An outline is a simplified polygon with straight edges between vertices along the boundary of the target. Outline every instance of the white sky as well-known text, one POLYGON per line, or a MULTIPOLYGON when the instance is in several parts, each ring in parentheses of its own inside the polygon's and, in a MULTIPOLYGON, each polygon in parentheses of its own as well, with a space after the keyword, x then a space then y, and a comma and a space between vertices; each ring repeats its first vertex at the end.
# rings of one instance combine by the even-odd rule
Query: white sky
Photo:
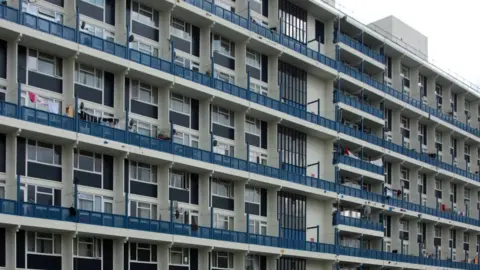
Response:
POLYGON ((453 1, 441 0, 336 0, 337 8, 363 23, 367 24, 387 16, 393 15, 428 37, 428 53, 429 61, 443 69, 454 74, 458 74, 473 83, 480 86, 480 0, 457 0, 453 1))

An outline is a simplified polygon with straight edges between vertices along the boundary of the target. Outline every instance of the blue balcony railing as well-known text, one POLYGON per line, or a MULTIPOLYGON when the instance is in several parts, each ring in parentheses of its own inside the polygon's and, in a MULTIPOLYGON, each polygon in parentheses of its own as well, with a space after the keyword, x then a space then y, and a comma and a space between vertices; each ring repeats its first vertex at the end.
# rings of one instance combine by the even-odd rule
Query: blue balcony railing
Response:
MULTIPOLYGON (((69 208, 43 205, 0 199, 0 214, 15 215, 27 217, 86 224, 98 226, 102 226, 152 232, 159 233, 180 235, 192 237, 245 244, 259 245, 273 247, 324 253, 373 259, 384 261, 391 261, 463 269, 477 269, 477 265, 446 260, 438 260, 409 255, 391 253, 374 250, 355 248, 317 242, 309 242, 301 240, 254 234, 245 232, 234 231, 198 226, 194 228, 190 225, 158 220, 153 220, 114 214, 95 212, 84 210, 77 210, 73 216, 69 208)), ((383 226, 376 228, 378 224, 373 225, 369 224, 365 225, 359 224, 355 221, 348 221, 345 218, 345 223, 383 230, 383 226)))
POLYGON ((333 225, 343 225, 361 228, 364 229, 379 231, 383 231, 385 227, 381 223, 370 220, 356 218, 340 215, 334 215, 333 218, 333 225))
POLYGON ((91 35, 80 31, 79 36, 79 43, 86 46, 105 52, 122 58, 127 58, 127 49, 125 46, 91 35))
POLYGON ((28 27, 50 34, 70 41, 75 42, 76 40, 76 30, 72 28, 42 18, 26 13, 22 13, 23 19, 23 24, 28 27))
POLYGON ((343 103, 352 107, 360 110, 379 118, 383 120, 384 119, 384 115, 383 111, 374 107, 370 105, 353 98, 345 96, 341 91, 335 90, 334 95, 334 103, 343 103))
POLYGON ((384 55, 369 48, 364 45, 360 42, 354 39, 343 34, 337 32, 337 37, 339 42, 343 43, 352 48, 378 61, 379 62, 384 63, 385 59, 384 60, 384 55))
POLYGON ((384 176, 384 167, 378 166, 371 163, 370 162, 359 159, 354 158, 347 156, 341 155, 336 153, 334 156, 334 162, 332 163, 336 164, 340 163, 360 169, 364 170, 384 176))

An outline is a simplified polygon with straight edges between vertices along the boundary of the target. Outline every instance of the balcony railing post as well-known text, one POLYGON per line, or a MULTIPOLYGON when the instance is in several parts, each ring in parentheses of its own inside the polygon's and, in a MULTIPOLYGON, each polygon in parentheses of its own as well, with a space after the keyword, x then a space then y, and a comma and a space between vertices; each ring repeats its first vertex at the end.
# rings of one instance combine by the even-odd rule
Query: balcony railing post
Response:
POLYGON ((170 55, 171 59, 171 73, 174 74, 175 70, 175 49, 174 44, 175 44, 174 40, 171 40, 170 43, 171 57, 170 55))
POLYGON ((18 19, 19 24, 22 24, 23 26, 23 1, 19 1, 18 19))
MULTIPOLYGON (((22 90, 21 85, 21 81, 20 79, 16 82, 18 83, 17 88, 17 116, 20 120, 22 118, 21 113, 22 109, 21 100, 22 90)), ((28 98, 28 94, 27 92, 27 97, 25 98, 28 98)))
POLYGON ((79 18, 80 13, 78 5, 76 7, 76 24, 75 28, 76 27, 75 31, 76 35, 76 42, 79 43, 80 43, 80 16, 79 18))

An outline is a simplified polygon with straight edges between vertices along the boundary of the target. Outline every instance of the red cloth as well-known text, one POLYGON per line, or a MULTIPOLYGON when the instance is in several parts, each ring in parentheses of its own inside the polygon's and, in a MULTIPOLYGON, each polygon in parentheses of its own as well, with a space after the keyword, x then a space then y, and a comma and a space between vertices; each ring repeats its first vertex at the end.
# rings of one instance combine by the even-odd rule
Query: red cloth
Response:
POLYGON ((29 98, 31 102, 35 103, 36 99, 36 97, 35 93, 29 92, 28 91, 29 98))
POLYGON ((446 207, 445 204, 442 204, 441 206, 441 210, 444 211, 446 211, 446 207))

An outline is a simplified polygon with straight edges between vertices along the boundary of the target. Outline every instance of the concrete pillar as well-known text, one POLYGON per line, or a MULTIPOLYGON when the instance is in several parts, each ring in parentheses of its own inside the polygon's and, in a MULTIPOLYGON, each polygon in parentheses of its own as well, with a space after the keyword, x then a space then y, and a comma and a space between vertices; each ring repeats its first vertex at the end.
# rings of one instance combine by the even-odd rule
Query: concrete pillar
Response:
POLYGON ((450 257, 450 250, 449 246, 450 234, 450 227, 445 226, 440 228, 442 228, 441 248, 441 259, 445 259, 450 257))
MULTIPOLYGON (((246 65, 246 60, 247 42, 249 41, 241 41, 243 42, 239 42, 235 43, 235 85, 248 89, 248 79, 246 65)), ((241 0, 244 1, 246 0, 241 0)))
POLYGON ((451 90, 451 86, 447 86, 449 87, 442 87, 443 100, 442 113, 449 115, 453 112, 453 109, 451 103, 452 97, 451 90))
POLYGON ((392 58, 392 87, 398 91, 402 92, 402 86, 403 84, 401 75, 401 69, 402 61, 401 57, 396 57, 398 58, 392 58))
POLYGON ((114 239, 113 242, 113 259, 114 269, 117 270, 124 270, 124 245, 126 242, 126 240, 122 239, 114 239))
POLYGON ((174 48, 170 48, 170 29, 171 13, 170 9, 165 11, 159 11, 159 37, 161 37, 159 40, 159 50, 160 58, 165 59, 163 60, 171 61, 171 50, 174 48))
MULTIPOLYGON (((426 248, 426 252, 429 254, 435 254, 434 238, 435 232, 434 230, 435 226, 433 223, 426 223, 426 236, 425 240, 426 240, 425 246, 426 248)), ((442 237, 443 235, 443 230, 442 232, 442 237)))
POLYGON ((170 221, 170 216, 171 206, 169 198, 169 184, 171 165, 170 163, 164 164, 157 166, 157 176, 158 200, 159 207, 161 220, 166 221, 170 221))
POLYGON ((5 101, 17 104, 18 98, 18 69, 17 71, 18 63, 18 40, 14 39, 8 41, 7 46, 7 91, 5 101))
POLYGON ((401 165, 398 163, 392 163, 392 167, 391 171, 392 175, 392 182, 391 184, 393 189, 394 189, 398 190, 402 188, 400 177, 401 175, 401 165))
POLYGON ((410 96, 415 99, 417 100, 421 100, 422 93, 420 93, 420 89, 418 80, 419 74, 419 72, 420 66, 413 68, 410 69, 410 82, 411 80, 410 87, 410 96))
POLYGON ((419 254, 418 234, 419 233, 418 229, 417 220, 409 220, 409 242, 408 255, 418 256, 419 254))
POLYGON ((470 172, 475 173, 479 170, 478 161, 479 156, 478 155, 478 145, 470 145, 470 172))
MULTIPOLYGON (((63 59, 63 91, 64 99, 62 103, 62 112, 60 113, 66 112, 66 108, 69 106, 72 106, 72 109, 75 105, 75 98, 74 81, 75 71, 75 56, 71 56, 71 57, 63 59)), ((118 91, 116 87, 115 93, 118 91)), ((113 105, 117 108, 116 104, 113 105)), ((114 86, 117 87, 117 85, 114 86)))
MULTIPOLYGON (((279 56, 277 55, 269 55, 268 58, 268 96, 273 99, 278 100, 280 99, 280 88, 278 80, 278 60, 279 56)), ((270 7, 270 2, 269 5, 270 7)))
POLYGON ((237 14, 245 18, 248 18, 248 4, 249 0, 237 0, 235 1, 236 5, 236 9, 235 9, 237 14))
POLYGON ((119 126, 123 128, 127 125, 129 123, 125 123, 126 119, 126 104, 130 104, 130 100, 125 100, 125 91, 128 89, 125 89, 125 77, 126 73, 124 72, 119 72, 115 74, 114 83, 114 89, 115 87, 114 96, 114 100, 115 116, 122 120, 119 121, 119 126))
POLYGON ((332 101, 334 97, 333 98, 334 90, 334 81, 327 81, 325 84, 325 93, 322 102, 322 97, 321 100, 320 110, 319 114, 324 117, 331 120, 335 120, 335 105, 332 101))
POLYGON ((206 99, 208 100, 200 100, 199 103, 199 130, 200 136, 199 140, 200 140, 199 144, 201 149, 209 151, 211 150, 211 136, 210 131, 211 133, 210 112, 211 112, 210 105, 210 100, 206 99))
POLYGON ((74 237, 77 237, 71 232, 66 232, 61 234, 61 242, 62 250, 61 248, 62 260, 62 270, 73 270, 73 261, 74 255, 73 253, 74 237))
POLYGON ((237 231, 245 232, 246 231, 247 221, 245 211, 245 189, 246 181, 240 180, 236 181, 234 181, 234 213, 235 211, 234 220, 234 230, 237 231))
POLYGON ((335 20, 331 20, 325 23, 325 36, 324 40, 325 44, 325 48, 324 53, 326 56, 334 59, 336 55, 334 40, 333 41, 334 33, 334 25, 336 24, 335 20))
POLYGON ((477 242, 477 237, 479 233, 474 231, 469 231, 469 261, 473 259, 477 256, 477 252, 476 248, 477 242))
POLYGON ((116 42, 121 44, 125 44, 128 39, 127 34, 128 36, 127 29, 127 23, 130 23, 125 19, 127 18, 126 13, 127 1, 125 0, 116 0, 115 3, 115 40, 116 42))
POLYGON ((443 179, 445 180, 440 180, 442 183, 442 203, 446 205, 446 208, 452 208, 452 201, 450 197, 450 193, 454 191, 451 190, 450 183, 450 179, 443 179))
POLYGON ((124 215, 128 213, 128 208, 127 210, 125 206, 126 200, 126 193, 129 191, 124 187, 126 186, 128 190, 129 179, 129 175, 127 179, 125 179, 125 173, 124 175, 125 167, 125 162, 129 160, 126 159, 126 155, 121 156, 115 156, 113 161, 115 170, 114 171, 114 201, 113 214, 124 215))
MULTIPOLYGON (((433 108, 437 108, 437 104, 435 91, 436 81, 436 77, 427 77, 427 86, 426 84, 427 90, 427 101, 428 99, 427 105, 433 108)), ((443 102, 445 105, 445 98, 443 102)))
POLYGON ((461 122, 466 124, 465 106, 465 97, 466 93, 462 93, 457 95, 457 119, 461 122))
POLYGON ((436 155, 435 140, 435 134, 436 130, 435 125, 427 125, 427 152, 430 153, 435 153, 436 155))
POLYGON ((236 158, 247 160, 248 160, 247 153, 247 146, 245 142, 245 127, 246 111, 236 111, 235 114, 234 118, 235 130, 235 149, 234 153, 236 158))
POLYGON ((6 270, 16 270, 16 257, 17 257, 16 253, 17 241, 16 234, 18 231, 18 227, 14 226, 15 227, 10 227, 6 228, 5 239, 5 243, 7 248, 5 250, 5 262, 6 270))
POLYGON ((418 191, 418 189, 419 181, 422 179, 418 179, 418 175, 419 171, 418 168, 412 168, 409 173, 410 179, 410 185, 409 192, 410 202, 416 203, 417 204, 421 204, 421 195, 418 191))
POLYGON ((479 219, 479 209, 477 209, 477 203, 479 198, 478 197, 478 193, 480 189, 476 187, 472 186, 470 188, 470 200, 469 215, 470 217, 475 219, 479 219))
POLYGON ((333 140, 325 140, 323 145, 324 149, 324 160, 320 161, 321 168, 320 169, 320 178, 323 179, 333 182, 335 181, 335 169, 332 165, 333 158, 334 154, 333 146, 335 141, 333 140))
POLYGON ((157 125, 160 133, 161 133, 165 136, 170 137, 171 132, 170 129, 171 128, 170 121, 170 113, 169 113, 171 89, 171 85, 169 85, 160 90, 159 88, 158 95, 158 120, 157 125))
MULTIPOLYGON (((199 197, 200 195, 199 202, 199 224, 200 226, 209 227, 210 225, 210 198, 211 200, 210 191, 210 179, 211 175, 210 173, 206 173, 204 174, 200 174, 199 177, 199 197)), ((199 258, 201 257, 199 253, 199 258)))
MULTIPOLYGON (((427 186, 428 188, 426 189, 427 195, 427 202, 426 202, 428 207, 435 208, 437 207, 437 199, 435 196, 435 191, 434 186, 435 188, 435 183, 436 179, 435 178, 435 174, 427 174, 426 179, 427 177, 426 183, 427 181, 427 186)), ((445 194, 442 194, 442 198, 443 198, 448 195, 445 194)))
POLYGON ((245 270, 245 257, 247 252, 243 251, 238 251, 233 254, 234 256, 234 270, 245 270))
POLYGON ((478 117, 479 119, 478 109, 480 104, 480 100, 477 100, 470 102, 470 112, 469 110, 470 118, 470 126, 474 128, 479 128, 479 122, 478 117))
POLYGON ((211 71, 211 41, 210 37, 211 33, 211 26, 207 26, 200 28, 200 66, 199 68, 201 73, 207 74, 207 71, 209 75, 211 71))
POLYGON ((467 169, 466 165, 465 156, 465 138, 460 138, 458 139, 457 140, 457 168, 459 168, 465 170, 467 169))
POLYGON ((400 222, 400 217, 398 216, 391 216, 391 247, 392 251, 397 249, 398 253, 401 253, 401 241, 399 235, 401 225, 400 222))
POLYGON ((465 212, 466 208, 465 203, 465 195, 464 197, 465 185, 462 183, 457 183, 457 211, 461 212, 465 212))
POLYGON ((209 249, 205 248, 199 248, 198 251, 198 270, 210 270, 210 261, 209 259, 211 255, 209 249))
POLYGON ((6 181, 6 191, 5 198, 11 200, 17 200, 17 168, 17 133, 10 133, 6 135, 6 162, 5 160, 7 178, 6 181))
POLYGON ((270 255, 266 256, 266 270, 277 270, 277 256, 275 255, 270 255))
POLYGON ((279 6, 279 0, 269 0, 268 3, 268 10, 269 28, 276 27, 277 27, 277 32, 280 32, 280 27, 279 29, 280 24, 278 12, 279 6))
MULTIPOLYGON (((69 27, 74 28, 76 27, 76 17, 77 11, 76 13, 77 1, 79 0, 73 0, 69 1, 65 1, 64 4, 64 24, 69 27)), ((126 5, 123 5, 124 9, 125 9, 126 5)))
POLYGON ((169 257, 170 251, 169 247, 170 243, 162 243, 157 245, 157 262, 158 260, 157 266, 157 270, 168 270, 169 268, 169 257))
POLYGON ((62 145, 61 161, 62 163, 62 182, 63 184, 61 205, 64 207, 70 207, 74 206, 75 202, 75 198, 74 191, 75 193, 74 184, 73 165, 74 151, 74 144, 68 144, 66 145, 62 145))
POLYGON ((418 139, 418 127, 419 123, 418 119, 412 118, 410 120, 410 149, 414 149, 418 152, 420 152, 421 147, 421 143, 418 139))
POLYGON ((392 139, 393 143, 400 145, 402 145, 402 141, 401 126, 401 111, 399 110, 393 110, 392 108, 392 139))
POLYGON ((267 189, 267 235, 272 236, 278 236, 279 227, 279 223, 277 217, 277 195, 278 189, 274 187, 267 189))
POLYGON ((450 151, 451 145, 451 133, 442 133, 442 161, 448 164, 452 164, 453 159, 452 155, 450 151))
POLYGON ((456 261, 460 261, 464 260, 465 256, 464 247, 464 232, 463 230, 457 229, 456 232, 456 240, 455 238, 456 244, 456 249, 455 247, 456 253, 456 261))
POLYGON ((267 165, 273 167, 278 168, 279 166, 279 155, 277 142, 278 130, 278 122, 276 121, 269 121, 267 129, 268 129, 267 148, 268 153, 267 154, 267 165))

